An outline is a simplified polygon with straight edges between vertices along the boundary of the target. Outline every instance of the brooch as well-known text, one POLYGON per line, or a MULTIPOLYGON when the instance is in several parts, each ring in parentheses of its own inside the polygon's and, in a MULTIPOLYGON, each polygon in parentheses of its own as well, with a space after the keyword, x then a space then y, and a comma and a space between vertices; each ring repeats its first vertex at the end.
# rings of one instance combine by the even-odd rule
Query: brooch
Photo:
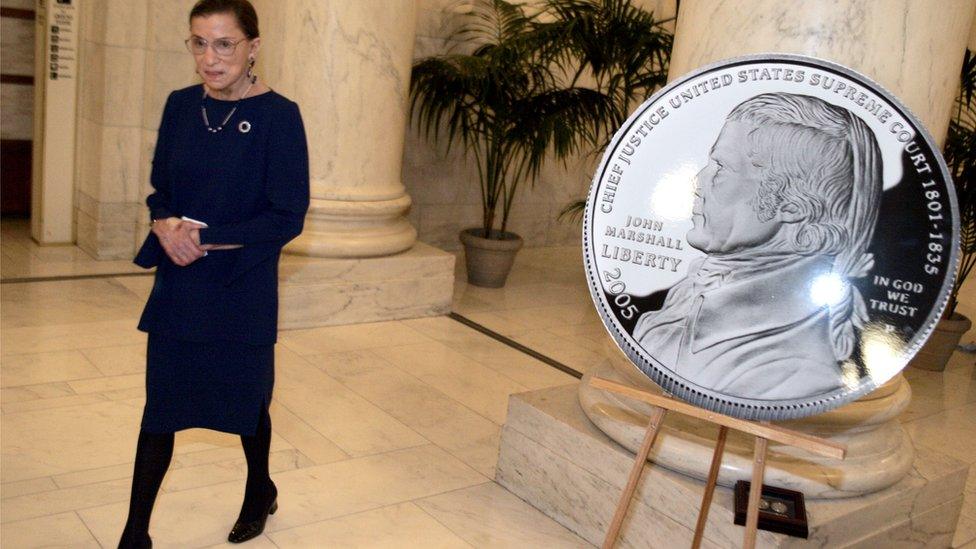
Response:
POLYGON ((251 123, 245 120, 242 120, 238 125, 238 130, 242 133, 248 133, 251 129, 251 123))

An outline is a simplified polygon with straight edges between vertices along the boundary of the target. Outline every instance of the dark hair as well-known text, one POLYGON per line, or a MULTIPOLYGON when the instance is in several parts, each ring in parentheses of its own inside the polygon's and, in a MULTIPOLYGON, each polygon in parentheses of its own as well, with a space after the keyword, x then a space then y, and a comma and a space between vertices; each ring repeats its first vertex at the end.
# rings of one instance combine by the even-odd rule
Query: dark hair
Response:
POLYGON ((248 39, 253 39, 259 37, 258 18, 255 9, 248 0, 199 0, 190 11, 189 18, 191 22, 194 17, 204 17, 216 14, 231 13, 236 19, 238 24, 248 39))

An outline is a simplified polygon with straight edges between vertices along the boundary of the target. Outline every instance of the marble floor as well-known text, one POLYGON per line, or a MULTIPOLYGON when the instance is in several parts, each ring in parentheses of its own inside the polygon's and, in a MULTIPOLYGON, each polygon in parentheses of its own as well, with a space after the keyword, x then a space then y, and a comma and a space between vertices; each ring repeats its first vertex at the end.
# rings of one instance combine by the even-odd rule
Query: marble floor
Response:
MULTIPOLYGON (((491 481, 509 394, 576 382, 575 378, 451 318, 439 317, 280 332, 278 347, 271 464, 280 495, 280 509, 251 547, 584 547, 588 544, 491 481)), ((0 225, 0 309, 0 543, 4 547, 114 547, 125 518, 135 441, 142 407, 145 335, 134 328, 152 280, 124 261, 95 261, 75 247, 38 247, 30 241, 24 221, 4 221, 0 225)), ((453 311, 579 372, 606 360, 605 332, 589 302, 578 248, 523 249, 506 289, 491 290, 466 286, 460 264, 453 311)), ((244 459, 236 436, 191 429, 177 434, 175 456, 158 500, 151 530, 157 547, 220 547, 236 515, 243 492, 244 459)), ((976 462, 976 370, 973 354, 956 353, 946 374, 907 369, 916 397, 902 419, 917 444, 932 446, 968 462, 976 462)), ((976 549, 976 475, 972 473, 954 545, 976 549)), ((965 313, 976 318, 975 283, 968 286, 965 313)))

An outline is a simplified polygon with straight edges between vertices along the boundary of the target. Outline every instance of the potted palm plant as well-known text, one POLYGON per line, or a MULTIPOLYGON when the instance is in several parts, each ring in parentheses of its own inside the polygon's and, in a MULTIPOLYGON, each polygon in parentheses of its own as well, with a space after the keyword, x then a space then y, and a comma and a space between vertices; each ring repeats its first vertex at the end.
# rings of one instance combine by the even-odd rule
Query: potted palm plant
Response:
POLYGON ((912 366, 928 370, 942 371, 962 337, 972 326, 971 320, 957 311, 959 291, 976 263, 976 101, 976 55, 967 49, 963 62, 960 91, 949 127, 943 150, 947 165, 955 185, 960 215, 960 238, 961 244, 959 268, 945 312, 929 339, 913 360, 912 366))
MULTIPOLYGON (((593 42, 607 39, 604 29, 583 28, 611 10, 620 17, 637 16, 655 30, 653 17, 630 5, 630 0, 552 0, 531 6, 502 0, 477 0, 453 38, 470 49, 470 53, 454 53, 423 58, 413 65, 410 89, 412 115, 423 135, 432 140, 447 138, 448 148, 456 139, 476 162, 481 193, 482 217, 480 226, 463 230, 460 237, 464 246, 469 283, 487 287, 502 287, 523 239, 508 230, 508 223, 520 183, 534 183, 547 156, 562 161, 591 150, 625 118, 638 74, 612 74, 608 67, 618 67, 626 62, 593 61, 587 54, 608 46, 593 42)), ((643 58, 644 50, 636 51, 613 36, 619 57, 629 58, 635 67, 654 62, 655 57, 643 58)))

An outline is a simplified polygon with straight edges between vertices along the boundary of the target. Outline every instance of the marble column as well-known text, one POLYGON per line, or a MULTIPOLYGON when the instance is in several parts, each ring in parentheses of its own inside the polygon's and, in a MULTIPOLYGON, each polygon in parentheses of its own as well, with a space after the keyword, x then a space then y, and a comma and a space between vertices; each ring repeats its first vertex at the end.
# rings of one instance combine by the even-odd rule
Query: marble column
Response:
MULTIPOLYGON (((809 55, 840 63, 867 75, 895 94, 919 117, 940 145, 944 138, 958 84, 958 76, 976 5, 975 0, 947 0, 936 5, 926 0, 818 0, 686 0, 681 3, 669 76, 672 80, 705 64, 735 56, 765 52, 782 52, 809 55)), ((801 490, 809 497, 833 498, 855 496, 880 490, 898 482, 912 469, 915 456, 912 442, 896 418, 910 402, 911 389, 900 374, 879 389, 860 400, 826 414, 790 423, 790 427, 848 444, 849 454, 845 461, 823 459, 791 448, 772 445, 766 478, 770 484, 801 490)), ((697 421, 671 417, 651 459, 668 468, 702 479, 707 475, 715 431, 697 421)), ((583 410, 595 425, 617 442, 634 451, 639 447, 650 408, 582 384, 579 397, 583 410)), ((718 482, 729 487, 738 479, 748 479, 751 468, 751 441, 731 437, 718 482)), ((652 388, 652 384, 622 355, 590 373, 652 388)))
POLYGON ((946 133, 952 102, 958 88, 958 76, 976 4, 973 0, 943 0, 935 4, 929 0, 820 0, 813 2, 802 0, 686 0, 681 2, 669 77, 673 79, 707 63, 734 56, 766 52, 782 52, 816 56, 848 66, 872 78, 893 93, 920 119, 940 145, 946 133))
POLYGON ((370 0, 354 2, 343 0, 258 0, 254 2, 260 16, 264 43, 257 69, 274 87, 300 105, 309 140, 312 200, 303 234, 285 250, 291 253, 319 257, 366 257, 387 255, 407 250, 415 243, 417 232, 405 217, 412 202, 401 181, 404 136, 407 125, 407 104, 416 14, 415 0, 370 0))
POLYGON ((450 310, 453 288, 454 256, 415 240, 418 234, 406 217, 412 201, 401 181, 402 158, 408 119, 408 91, 416 22, 416 0, 252 0, 260 20, 262 43, 255 72, 277 91, 299 104, 309 141, 311 202, 303 233, 286 247, 280 266, 280 328, 288 329, 444 314, 450 310))

